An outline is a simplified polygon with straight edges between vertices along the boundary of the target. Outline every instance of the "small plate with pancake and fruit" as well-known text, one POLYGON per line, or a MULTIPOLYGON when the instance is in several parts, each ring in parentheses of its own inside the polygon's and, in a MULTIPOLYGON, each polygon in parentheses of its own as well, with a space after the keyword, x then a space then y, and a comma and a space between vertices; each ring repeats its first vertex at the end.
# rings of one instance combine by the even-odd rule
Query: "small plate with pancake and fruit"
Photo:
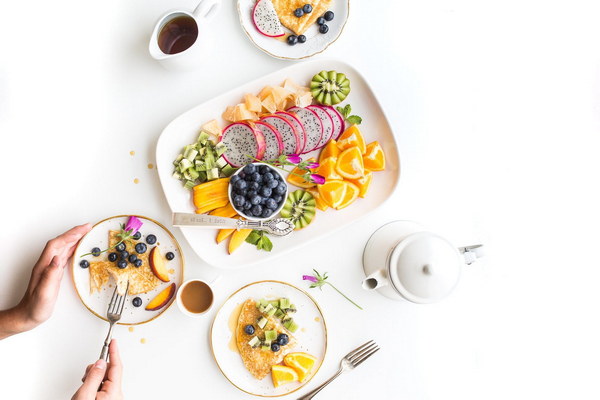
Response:
POLYGON ((127 292, 127 298, 119 324, 134 325, 151 321, 168 309, 175 299, 175 295, 183 280, 184 268, 184 258, 176 239, 163 225, 147 217, 122 215, 108 218, 97 223, 80 241, 73 255, 72 274, 75 289, 83 304, 96 316, 106 320, 107 308, 116 286, 120 294, 127 292), (136 227, 127 234, 127 230, 132 226, 136 227))
POLYGON ((309 382, 319 369, 325 357, 327 346, 327 330, 322 312, 312 297, 302 290, 283 282, 273 281, 261 281, 244 286, 229 297, 217 312, 211 328, 210 338, 212 352, 219 368, 224 375, 235 387, 249 394, 265 397, 278 397, 294 392, 309 382))
POLYGON ((346 23, 349 13, 349 0, 238 0, 238 12, 241 26, 252 43, 266 53, 276 58, 294 60, 307 58, 322 52, 340 36, 346 23))

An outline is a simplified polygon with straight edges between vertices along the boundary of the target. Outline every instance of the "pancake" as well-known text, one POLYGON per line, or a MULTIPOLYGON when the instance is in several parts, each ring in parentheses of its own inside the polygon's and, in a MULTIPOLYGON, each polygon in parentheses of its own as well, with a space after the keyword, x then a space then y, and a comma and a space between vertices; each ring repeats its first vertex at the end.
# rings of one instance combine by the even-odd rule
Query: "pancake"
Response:
POLYGON ((257 324, 257 320, 263 315, 256 306, 256 302, 252 299, 248 299, 244 304, 241 309, 236 330, 236 342, 240 355, 245 366, 254 377, 261 380, 270 374, 272 366, 281 362, 286 354, 296 345, 296 339, 286 330, 278 319, 273 317, 266 317, 268 321, 262 330, 257 324), (275 352, 268 350, 262 350, 260 347, 254 348, 248 344, 249 340, 254 336, 264 338, 264 330, 275 330, 278 334, 283 333, 289 335, 289 343, 281 347, 279 351, 275 352), (249 324, 255 326, 255 334, 249 335, 244 332, 244 327, 249 324))
POLYGON ((282 25, 294 32, 297 35, 304 34, 309 27, 315 24, 316 20, 324 14, 329 8, 333 0, 272 0, 273 5, 282 25), (313 7, 313 11, 299 18, 294 15, 294 11, 298 8, 302 8, 305 4, 309 4, 313 7))

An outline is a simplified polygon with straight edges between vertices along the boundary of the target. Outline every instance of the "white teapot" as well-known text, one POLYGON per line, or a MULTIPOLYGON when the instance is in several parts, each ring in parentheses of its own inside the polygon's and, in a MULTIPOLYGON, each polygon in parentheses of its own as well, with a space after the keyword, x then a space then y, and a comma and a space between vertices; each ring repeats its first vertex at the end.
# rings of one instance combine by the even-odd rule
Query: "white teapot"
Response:
POLYGON ((415 303, 433 303, 442 299, 452 292, 460 278, 464 263, 470 264, 482 255, 481 245, 457 248, 441 236, 427 231, 419 224, 408 221, 394 221, 379 228, 368 240, 363 253, 363 266, 366 276, 361 286, 367 290, 376 290, 381 294, 395 300, 405 299, 415 303))

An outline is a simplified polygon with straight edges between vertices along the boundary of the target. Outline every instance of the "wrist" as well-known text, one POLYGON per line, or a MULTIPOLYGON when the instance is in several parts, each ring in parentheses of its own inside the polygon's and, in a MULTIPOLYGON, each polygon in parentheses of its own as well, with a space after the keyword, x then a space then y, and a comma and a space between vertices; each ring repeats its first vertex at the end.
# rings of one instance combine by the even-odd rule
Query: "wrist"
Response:
POLYGON ((0 339, 1 339, 33 329, 37 325, 28 319, 26 309, 20 304, 10 309, 2 311, 0 311, 0 339))

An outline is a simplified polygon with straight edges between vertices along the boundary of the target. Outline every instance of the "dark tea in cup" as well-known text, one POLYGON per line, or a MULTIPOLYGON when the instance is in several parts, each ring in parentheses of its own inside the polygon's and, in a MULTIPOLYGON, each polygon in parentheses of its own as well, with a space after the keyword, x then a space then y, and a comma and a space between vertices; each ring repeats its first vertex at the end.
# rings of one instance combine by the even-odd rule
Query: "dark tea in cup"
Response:
POLYGON ((183 308, 190 313, 195 314, 201 314, 207 311, 211 306, 213 302, 213 292, 209 285, 200 280, 192 280, 183 285, 180 295, 180 303, 183 308))
POLYGON ((186 15, 180 15, 168 21, 162 28, 158 36, 158 45, 161 51, 166 54, 175 54, 183 52, 192 46, 198 38, 198 25, 193 17, 186 15))

